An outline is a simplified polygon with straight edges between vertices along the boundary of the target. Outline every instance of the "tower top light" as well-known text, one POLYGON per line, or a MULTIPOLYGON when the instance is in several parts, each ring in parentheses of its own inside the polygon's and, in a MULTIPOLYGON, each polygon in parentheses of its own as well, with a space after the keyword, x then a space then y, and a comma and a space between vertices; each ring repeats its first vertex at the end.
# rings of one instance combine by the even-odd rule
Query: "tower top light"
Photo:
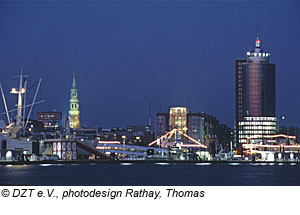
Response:
POLYGON ((261 44, 260 46, 261 42, 258 36, 257 37, 255 43, 255 47, 258 48, 262 47, 261 46, 261 44))

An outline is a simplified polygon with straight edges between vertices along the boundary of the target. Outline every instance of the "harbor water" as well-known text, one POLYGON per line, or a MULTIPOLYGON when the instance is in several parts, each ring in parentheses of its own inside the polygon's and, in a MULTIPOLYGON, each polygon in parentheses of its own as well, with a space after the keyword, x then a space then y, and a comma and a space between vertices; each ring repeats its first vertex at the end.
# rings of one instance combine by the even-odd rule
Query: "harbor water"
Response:
POLYGON ((292 186, 300 186, 300 163, 118 163, 116 164, 50 164, 28 165, 4 165, 0 166, 0 185, 43 185, 47 186, 54 185, 63 186, 67 185, 94 186, 190 186, 246 186, 250 185, 261 186, 292 186))

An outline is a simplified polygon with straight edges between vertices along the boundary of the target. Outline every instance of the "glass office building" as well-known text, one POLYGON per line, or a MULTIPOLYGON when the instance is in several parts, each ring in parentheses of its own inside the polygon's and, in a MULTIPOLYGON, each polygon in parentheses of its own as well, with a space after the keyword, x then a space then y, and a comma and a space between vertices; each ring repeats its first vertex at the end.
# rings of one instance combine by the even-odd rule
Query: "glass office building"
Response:
POLYGON ((277 117, 243 117, 245 118, 241 121, 239 123, 240 130, 239 131, 239 140, 241 144, 250 143, 263 143, 266 138, 270 135, 273 135, 277 133, 278 128, 277 117))

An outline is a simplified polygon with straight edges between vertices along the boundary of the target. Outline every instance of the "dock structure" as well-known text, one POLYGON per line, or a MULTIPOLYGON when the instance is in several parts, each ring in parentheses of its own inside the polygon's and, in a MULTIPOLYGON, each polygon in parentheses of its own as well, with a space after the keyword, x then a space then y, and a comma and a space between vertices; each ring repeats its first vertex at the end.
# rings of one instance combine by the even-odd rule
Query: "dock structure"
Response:
POLYGON ((189 136, 178 129, 176 128, 174 128, 174 129, 168 132, 164 135, 160 137, 154 141, 148 144, 148 146, 151 146, 155 144, 155 143, 161 147, 164 148, 168 148, 166 147, 171 146, 179 144, 181 148, 182 147, 193 148, 198 148, 207 149, 207 146, 189 136), (184 143, 182 140, 185 138, 186 139, 188 143, 184 143), (178 136, 181 135, 181 137, 178 136))
POLYGON ((59 138, 55 139, 51 139, 41 140, 40 142, 40 146, 41 154, 50 155, 55 155, 57 156, 59 160, 76 160, 80 158, 81 157, 88 157, 93 154, 96 157, 100 159, 109 160, 110 156, 103 153, 99 151, 92 146, 85 144, 82 142, 75 139, 59 138))

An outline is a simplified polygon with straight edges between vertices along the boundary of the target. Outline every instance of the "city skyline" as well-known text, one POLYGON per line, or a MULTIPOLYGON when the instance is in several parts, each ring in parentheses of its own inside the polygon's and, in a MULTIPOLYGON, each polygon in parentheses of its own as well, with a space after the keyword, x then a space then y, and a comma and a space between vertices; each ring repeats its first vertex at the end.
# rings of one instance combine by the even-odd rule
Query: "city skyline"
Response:
MULTIPOLYGON (((183 106, 194 112, 206 112, 216 116, 220 121, 233 127, 234 117, 234 60, 245 56, 247 51, 252 49, 256 36, 256 28, 259 23, 263 47, 271 53, 271 62, 276 64, 277 110, 277 114, 286 116, 286 124, 299 126, 300 115, 297 111, 300 107, 295 94, 299 91, 297 82, 300 78, 297 72, 299 65, 297 59, 300 43, 296 40, 299 33, 299 13, 299 4, 295 2, 263 3, 259 5, 248 3, 205 3, 201 2, 175 3, 80 3, 14 3, 0 2, 0 9, 2 20, 0 24, 0 61, 1 81, 6 90, 12 86, 11 76, 17 75, 22 67, 24 74, 31 75, 32 83, 39 78, 43 78, 39 98, 47 101, 35 108, 35 112, 57 110, 67 114, 69 102, 69 93, 72 83, 72 74, 76 72, 81 112, 81 121, 84 126, 101 126, 105 127, 148 124, 149 102, 152 101, 152 116, 159 112, 160 103, 165 112, 169 106, 183 106), (222 14, 229 24, 222 26, 223 20, 209 16, 212 11, 222 14), (235 12, 231 15, 232 7, 243 9, 246 14, 242 17, 242 12, 235 12), (250 12, 254 10, 261 12, 252 17, 250 12), (51 13, 57 14, 51 19, 45 16, 51 13), (34 14, 29 13, 38 8, 34 14), (207 12, 203 11, 202 6, 206 8, 207 12), (103 27, 98 30, 97 25, 103 27), (165 21, 160 23, 160 18, 165 21), (128 19, 122 22, 122 18, 128 19), (9 19, 11 13, 13 18, 9 19), (277 17, 280 11, 281 16, 277 17), (42 20, 34 19, 38 17, 42 20), (237 18, 241 19, 238 23, 237 18)), ((11 108, 15 102, 15 96, 6 96, 11 108)), ((2 104, 0 112, 5 112, 2 104)))

